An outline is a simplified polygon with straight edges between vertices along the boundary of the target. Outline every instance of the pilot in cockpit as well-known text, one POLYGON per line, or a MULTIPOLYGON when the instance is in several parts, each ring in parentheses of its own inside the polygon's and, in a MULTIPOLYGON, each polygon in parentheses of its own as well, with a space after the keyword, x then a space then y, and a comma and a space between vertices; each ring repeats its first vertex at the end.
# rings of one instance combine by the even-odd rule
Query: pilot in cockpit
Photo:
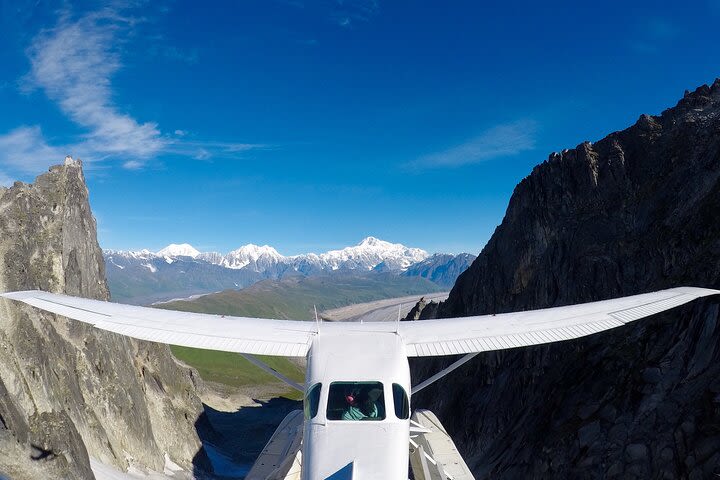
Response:
POLYGON ((377 402, 382 394, 382 389, 378 388, 363 388, 365 389, 355 390, 349 393, 345 397, 347 406, 342 416, 342 420, 353 420, 378 419, 380 415, 377 402))

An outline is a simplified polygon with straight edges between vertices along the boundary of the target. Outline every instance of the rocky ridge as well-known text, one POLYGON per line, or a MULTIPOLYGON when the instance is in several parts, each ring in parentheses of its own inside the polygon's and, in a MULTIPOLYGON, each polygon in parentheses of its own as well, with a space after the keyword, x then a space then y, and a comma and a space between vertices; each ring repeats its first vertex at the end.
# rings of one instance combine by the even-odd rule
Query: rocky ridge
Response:
MULTIPOLYGON (((720 325, 717 298, 711 298, 602 334, 558 344, 484 354, 413 399, 415 407, 432 408, 451 432, 477 478, 612 478, 705 479, 720 475, 720 325)), ((503 221, 472 266, 459 277, 446 302, 425 307, 421 318, 460 316, 548 307, 634 294, 682 285, 720 288, 720 78, 711 86, 703 85, 658 116, 644 115, 630 128, 549 157, 515 188, 503 221)), ((412 368, 415 382, 444 366, 443 360, 414 361, 412 368)))
MULTIPOLYGON (((124 470, 131 464, 161 472, 169 460, 192 472, 194 458, 201 463, 203 456, 194 423, 203 410, 196 393, 198 379, 193 371, 177 365, 166 346, 133 340, 0 299, 0 471, 14 480, 46 478, 61 479, 93 479, 89 456, 124 470)), ((96 224, 90 210, 81 164, 71 160, 38 177, 33 185, 17 182, 10 188, 0 190, 0 291, 39 289, 103 300, 109 299, 102 253, 96 241, 96 224)))

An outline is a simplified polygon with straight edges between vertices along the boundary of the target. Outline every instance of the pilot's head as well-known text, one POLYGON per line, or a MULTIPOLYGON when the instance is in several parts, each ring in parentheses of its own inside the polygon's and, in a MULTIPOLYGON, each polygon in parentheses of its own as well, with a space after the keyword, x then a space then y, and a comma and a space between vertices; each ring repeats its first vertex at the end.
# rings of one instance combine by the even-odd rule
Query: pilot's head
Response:
POLYGON ((355 389, 348 391, 345 395, 345 399, 348 405, 356 405, 359 403, 359 399, 361 395, 361 393, 359 389, 355 389))

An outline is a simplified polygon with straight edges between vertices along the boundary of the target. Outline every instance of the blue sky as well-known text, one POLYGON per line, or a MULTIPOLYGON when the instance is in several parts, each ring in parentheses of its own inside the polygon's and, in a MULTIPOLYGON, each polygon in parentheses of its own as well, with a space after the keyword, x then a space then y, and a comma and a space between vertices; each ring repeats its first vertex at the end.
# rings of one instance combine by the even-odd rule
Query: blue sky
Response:
POLYGON ((368 235, 433 251, 478 253, 501 220, 514 186, 549 154, 630 126, 642 112, 656 114, 675 104, 685 91, 720 77, 717 26, 720 22, 720 1, 676 2, 590 2, 453 2, 358 0, 276 0, 224 2, 87 2, 0 0, 0 184, 31 180, 68 154, 83 159, 102 248, 157 250, 170 242, 188 242, 200 249, 225 252, 246 243, 273 244, 283 255, 326 250, 356 243, 368 235))

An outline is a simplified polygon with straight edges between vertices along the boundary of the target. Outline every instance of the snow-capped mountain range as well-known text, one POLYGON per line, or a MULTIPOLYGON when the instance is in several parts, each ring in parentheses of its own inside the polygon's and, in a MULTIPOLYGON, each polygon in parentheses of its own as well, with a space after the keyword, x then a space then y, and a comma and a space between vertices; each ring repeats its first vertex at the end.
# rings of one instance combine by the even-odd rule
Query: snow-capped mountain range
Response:
POLYGON ((430 257, 427 252, 418 248, 411 248, 381 240, 374 237, 367 237, 356 245, 319 254, 311 253, 292 256, 283 256, 274 248, 268 245, 260 246, 252 244, 245 245, 224 255, 217 252, 201 252, 188 244, 171 244, 155 253, 146 249, 138 251, 122 251, 108 250, 104 252, 106 257, 112 260, 118 258, 144 260, 161 259, 168 263, 187 258, 206 262, 231 269, 248 269, 258 273, 282 265, 301 273, 307 273, 311 270, 371 270, 382 263, 387 270, 403 271, 411 265, 430 257))
MULTIPOLYGON (((153 301, 221 290, 231 288, 243 288, 264 279, 278 279, 293 275, 352 274, 366 274, 376 272, 388 272, 400 275, 425 277, 432 281, 429 269, 431 263, 437 268, 436 256, 431 256, 423 250, 381 240, 374 237, 367 237, 356 245, 319 254, 313 253, 290 256, 284 256, 271 246, 245 245, 226 254, 215 252, 201 252, 188 244, 172 244, 156 252, 148 250, 130 251, 106 250, 104 254, 108 281, 113 299, 130 303, 149 303, 153 301)), ((456 261, 466 268, 475 256, 459 257, 456 261)))

